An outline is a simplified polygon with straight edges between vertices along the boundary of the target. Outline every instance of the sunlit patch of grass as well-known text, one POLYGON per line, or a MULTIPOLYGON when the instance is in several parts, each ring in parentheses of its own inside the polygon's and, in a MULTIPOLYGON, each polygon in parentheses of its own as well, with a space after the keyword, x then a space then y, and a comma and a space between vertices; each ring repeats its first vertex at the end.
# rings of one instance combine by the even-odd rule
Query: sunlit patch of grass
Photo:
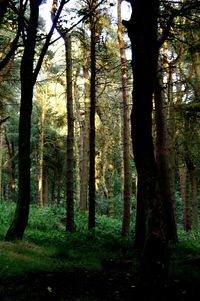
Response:
POLYGON ((41 270, 48 270, 53 268, 53 263, 52 258, 50 258, 52 251, 51 249, 49 250, 43 247, 38 246, 34 244, 24 241, 23 242, 19 241, 20 242, 0 242, 0 252, 1 256, 0 265, 0 274, 6 275, 13 274, 19 274, 30 271, 41 270))

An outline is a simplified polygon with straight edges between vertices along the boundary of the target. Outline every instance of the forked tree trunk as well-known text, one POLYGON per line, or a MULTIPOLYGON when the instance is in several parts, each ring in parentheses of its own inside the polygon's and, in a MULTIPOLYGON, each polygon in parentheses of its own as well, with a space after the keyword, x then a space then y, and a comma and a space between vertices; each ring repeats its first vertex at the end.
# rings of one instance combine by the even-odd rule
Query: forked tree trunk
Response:
POLYGON ((24 51, 21 63, 20 78, 21 76, 21 98, 20 111, 18 152, 19 150, 19 162, 18 166, 19 170, 19 177, 18 200, 14 218, 10 226, 6 235, 5 239, 8 240, 22 239, 25 229, 27 225, 29 213, 30 195, 30 169, 31 165, 30 158, 30 146, 31 124, 32 102, 33 95, 34 79, 33 66, 35 51, 38 21, 39 11, 39 1, 30 0, 30 18, 27 31, 27 39, 25 43, 24 51))
POLYGON ((154 147, 152 135, 152 108, 154 87, 156 76, 159 48, 157 38, 157 33, 159 6, 159 0, 131 0, 132 14, 130 21, 125 22, 131 42, 132 52, 132 65, 134 82, 133 85, 133 107, 131 117, 132 130, 133 150, 138 177, 137 196, 137 204, 141 210, 137 220, 137 239, 140 234, 142 238, 138 243, 140 248, 143 249, 141 266, 142 270, 141 275, 141 285, 157 288, 164 277, 167 265, 166 250, 166 223, 165 212, 159 184, 156 160, 154 154, 154 147))
MULTIPOLYGON (((10 240, 22 239, 26 227, 28 222, 30 201, 30 172, 31 168, 30 151, 31 123, 33 89, 39 72, 51 38, 54 30, 55 25, 54 23, 47 36, 39 57, 35 69, 34 68, 34 59, 37 36, 37 31, 39 12, 39 7, 42 1, 42 0, 34 1, 36 0, 31 0, 25 3, 30 5, 30 16, 27 29, 25 45, 24 46, 24 50, 21 62, 20 76, 21 80, 21 102, 20 107, 19 130, 18 153, 19 151, 18 168, 18 199, 16 208, 14 218, 6 234, 5 239, 10 240)), ((66 0, 61 0, 55 19, 56 24, 66 0)))

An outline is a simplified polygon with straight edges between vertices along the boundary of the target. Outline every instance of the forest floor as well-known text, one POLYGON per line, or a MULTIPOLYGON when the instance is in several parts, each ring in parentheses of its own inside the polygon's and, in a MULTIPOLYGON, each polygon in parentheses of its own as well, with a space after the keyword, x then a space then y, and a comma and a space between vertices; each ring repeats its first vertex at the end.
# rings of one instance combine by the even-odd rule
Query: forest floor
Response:
MULTIPOLYGON (((171 275, 169 280, 159 293, 158 288, 154 290, 148 287, 147 289, 142 291, 137 288, 137 271, 134 271, 134 267, 128 266, 128 262, 123 266, 118 262, 113 262, 107 266, 103 266, 95 271, 94 269, 77 268, 66 270, 66 268, 60 261, 60 266, 59 270, 46 271, 42 270, 34 271, 25 271, 19 274, 0 274, 0 301, 38 301, 42 300, 51 301, 96 301, 131 301, 136 300, 140 301, 144 300, 161 301, 174 300, 179 301, 190 300, 195 300, 199 294, 200 280, 200 267, 199 263, 192 262, 195 266, 197 276, 190 278, 191 263, 185 261, 185 266, 181 273, 186 273, 178 278, 177 275, 171 275)), ((174 267, 177 271, 178 266, 174 267)))
POLYGON ((151 301, 190 301, 198 299, 200 284, 200 229, 195 232, 187 233, 179 231, 180 243, 170 246, 170 256, 169 277, 160 290, 157 286, 147 285, 144 289, 139 288, 138 282, 139 258, 133 247, 133 239, 129 238, 125 239, 121 238, 120 232, 121 222, 99 215, 96 232, 87 233, 87 216, 80 215, 76 223, 79 227, 75 233, 67 233, 61 222, 60 213, 50 208, 42 210, 33 207, 31 213, 29 224, 23 241, 15 242, 5 242, 4 238, 10 219, 10 207, 4 207, 0 211, 0 301, 141 301, 146 300, 151 301))

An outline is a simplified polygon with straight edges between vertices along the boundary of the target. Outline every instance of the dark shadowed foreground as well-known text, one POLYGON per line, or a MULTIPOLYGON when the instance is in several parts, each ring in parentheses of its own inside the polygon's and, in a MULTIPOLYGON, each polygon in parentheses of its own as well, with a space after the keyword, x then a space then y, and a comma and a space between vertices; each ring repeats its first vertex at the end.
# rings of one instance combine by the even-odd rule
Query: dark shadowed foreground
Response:
POLYGON ((156 292, 151 290, 151 288, 141 291, 137 286, 137 277, 135 273, 129 269, 120 268, 120 266, 104 267, 104 268, 99 272, 85 270, 63 271, 27 273, 20 277, 14 275, 1 279, 0 290, 0 300, 3 301, 34 301, 43 300, 54 301, 77 300, 85 301, 86 300, 111 300, 109 301, 120 300, 126 301, 133 300, 193 300, 198 293, 199 281, 194 282, 185 282, 174 278, 169 281, 160 292, 156 288, 156 292))

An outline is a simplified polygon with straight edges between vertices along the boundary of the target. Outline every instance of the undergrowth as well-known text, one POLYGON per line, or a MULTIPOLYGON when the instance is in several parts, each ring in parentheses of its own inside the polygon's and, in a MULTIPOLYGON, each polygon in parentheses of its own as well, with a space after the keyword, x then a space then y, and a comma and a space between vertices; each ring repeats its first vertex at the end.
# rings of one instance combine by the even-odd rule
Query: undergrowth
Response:
MULTIPOLYGON (((134 251, 134 227, 132 226, 131 234, 129 238, 121 238, 121 221, 104 215, 96 215, 96 227, 95 231, 87 231, 87 224, 88 218, 87 213, 76 210, 75 215, 76 232, 71 234, 65 231, 65 208, 52 207, 48 207, 40 209, 35 206, 31 206, 30 211, 29 222, 22 242, 18 242, 12 243, 8 242, 4 242, 4 237, 12 219, 15 208, 15 204, 6 204, 0 204, 0 252, 1 256, 0 263, 0 275, 4 275, 23 273, 26 271, 67 269, 68 270, 76 268, 98 270, 102 268, 102 262, 106 259, 113 259, 120 260, 121 258, 129 260, 137 264, 137 257, 134 251)), ((200 230, 198 229, 185 233, 179 225, 178 229, 179 243, 174 245, 170 246, 170 272, 176 277, 187 279, 189 272, 191 281, 195 278, 199 277, 200 255, 200 230)))
POLYGON ((13 273, 19 273, 28 270, 56 270, 60 268, 69 270, 76 268, 84 268, 97 270, 101 268, 101 262, 106 258, 114 258, 118 259, 124 257, 129 258, 133 257, 133 243, 132 238, 122 239, 120 235, 121 225, 120 221, 109 217, 97 215, 96 220, 96 227, 95 231, 87 231, 87 222, 88 218, 87 213, 76 210, 75 215, 75 219, 76 229, 75 233, 69 233, 65 231, 65 208, 49 207, 39 209, 32 205, 30 209, 29 222, 22 242, 18 242, 12 243, 8 242, 4 242, 4 237, 13 216, 15 207, 13 204, 0 204, 0 217, 1 221, 0 232, 0 250, 1 254, 0 267, 0 274, 13 273))

